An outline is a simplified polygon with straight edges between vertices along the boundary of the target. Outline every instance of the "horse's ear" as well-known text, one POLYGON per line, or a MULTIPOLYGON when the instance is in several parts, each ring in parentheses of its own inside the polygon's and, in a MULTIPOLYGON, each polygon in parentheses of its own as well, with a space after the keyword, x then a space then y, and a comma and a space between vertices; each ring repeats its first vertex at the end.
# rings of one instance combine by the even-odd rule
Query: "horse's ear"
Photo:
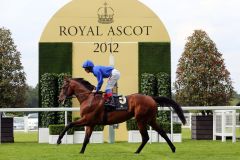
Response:
POLYGON ((69 82, 70 81, 70 77, 66 76, 64 76, 64 81, 69 82))

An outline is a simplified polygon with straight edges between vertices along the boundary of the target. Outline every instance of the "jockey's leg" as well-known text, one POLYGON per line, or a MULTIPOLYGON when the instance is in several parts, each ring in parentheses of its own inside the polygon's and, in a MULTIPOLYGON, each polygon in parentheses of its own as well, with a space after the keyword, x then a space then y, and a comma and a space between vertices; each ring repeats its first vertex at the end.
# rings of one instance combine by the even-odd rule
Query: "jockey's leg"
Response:
POLYGON ((109 100, 110 96, 111 98, 113 94, 112 93, 112 89, 108 89, 107 88, 106 93, 104 96, 105 101, 109 100))
POLYGON ((114 101, 112 96, 113 94, 112 95, 112 91, 113 90, 109 89, 107 91, 106 89, 106 94, 104 96, 105 104, 107 105, 114 106, 114 101))
POLYGON ((107 100, 111 97, 112 97, 112 90, 119 79, 120 77, 120 72, 118 70, 114 69, 112 72, 112 76, 110 77, 109 78, 107 82, 106 91, 106 95, 105 93, 104 99, 107 100))

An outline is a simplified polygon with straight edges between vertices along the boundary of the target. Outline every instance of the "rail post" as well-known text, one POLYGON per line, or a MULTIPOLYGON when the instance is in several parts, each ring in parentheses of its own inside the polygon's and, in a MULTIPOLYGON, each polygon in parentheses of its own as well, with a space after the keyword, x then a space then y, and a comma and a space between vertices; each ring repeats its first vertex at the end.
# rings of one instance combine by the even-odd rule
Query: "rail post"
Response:
POLYGON ((236 141, 236 110, 232 110, 232 117, 233 115, 232 122, 232 126, 233 124, 232 129, 232 135, 233 133, 232 138, 232 142, 235 143, 236 141))
POLYGON ((1 136, 2 138, 1 134, 2 130, 1 131, 2 125, 1 126, 2 121, 1 123, 2 116, 2 112, 0 112, 0 145, 1 143, 1 136))
POLYGON ((173 110, 170 109, 171 113, 171 133, 170 138, 173 143, 173 110))
MULTIPOLYGON (((68 119, 67 115, 67 111, 65 111, 65 128, 67 125, 67 117, 68 119)), ((65 134, 65 141, 67 145, 67 131, 65 134)))
POLYGON ((152 127, 150 125, 150 144, 152 144, 152 127))
POLYGON ((226 125, 225 127, 226 124, 226 119, 225 115, 226 115, 224 111, 220 114, 222 114, 222 127, 221 125, 222 129, 221 127, 222 131, 222 142, 225 142, 226 141, 225 130, 226 125))
POLYGON ((216 113, 214 109, 213 112, 213 140, 216 140, 216 113))
POLYGON ((26 134, 29 130, 28 121, 28 116, 24 116, 24 131, 26 134))

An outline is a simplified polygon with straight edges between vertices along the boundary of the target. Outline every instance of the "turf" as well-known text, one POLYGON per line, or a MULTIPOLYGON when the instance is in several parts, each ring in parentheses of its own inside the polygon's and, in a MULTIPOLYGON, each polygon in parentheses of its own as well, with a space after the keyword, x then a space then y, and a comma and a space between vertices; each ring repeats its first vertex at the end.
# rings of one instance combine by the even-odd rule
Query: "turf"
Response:
MULTIPOLYGON (((225 142, 217 141, 198 141, 194 140, 184 139, 182 143, 175 143, 176 149, 177 147, 176 153, 172 153, 166 143, 159 143, 147 144, 143 150, 139 155, 134 154, 134 153, 139 145, 139 143, 135 144, 131 144, 126 142, 111 144, 106 143, 102 144, 88 144, 85 154, 78 154, 82 144, 67 145, 63 145, 65 144, 59 146, 47 144, 40 144, 36 143, 37 139, 37 133, 26 134, 22 133, 16 133, 15 136, 15 143, 11 144, 0 144, 0 160, 77 160, 81 159, 92 160, 136 160, 152 160, 150 159, 159 160, 240 160, 240 142, 234 143, 230 141, 225 142)), ((185 137, 189 136, 188 132, 184 131, 186 136, 185 137)))

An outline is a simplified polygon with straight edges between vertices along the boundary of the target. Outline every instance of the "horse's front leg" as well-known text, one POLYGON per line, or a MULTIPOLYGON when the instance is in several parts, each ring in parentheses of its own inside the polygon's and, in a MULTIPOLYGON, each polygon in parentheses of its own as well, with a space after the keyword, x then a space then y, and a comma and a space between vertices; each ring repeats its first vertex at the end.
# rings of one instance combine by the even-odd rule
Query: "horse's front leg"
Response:
POLYGON ((88 123, 87 122, 85 118, 82 118, 76 121, 72 122, 71 122, 66 126, 59 136, 57 142, 57 144, 61 144, 61 140, 67 131, 69 129, 75 126, 84 126, 88 123))
POLYGON ((92 132, 94 128, 94 126, 86 126, 85 136, 84 140, 80 153, 82 153, 83 154, 85 150, 87 145, 89 142, 92 132))

